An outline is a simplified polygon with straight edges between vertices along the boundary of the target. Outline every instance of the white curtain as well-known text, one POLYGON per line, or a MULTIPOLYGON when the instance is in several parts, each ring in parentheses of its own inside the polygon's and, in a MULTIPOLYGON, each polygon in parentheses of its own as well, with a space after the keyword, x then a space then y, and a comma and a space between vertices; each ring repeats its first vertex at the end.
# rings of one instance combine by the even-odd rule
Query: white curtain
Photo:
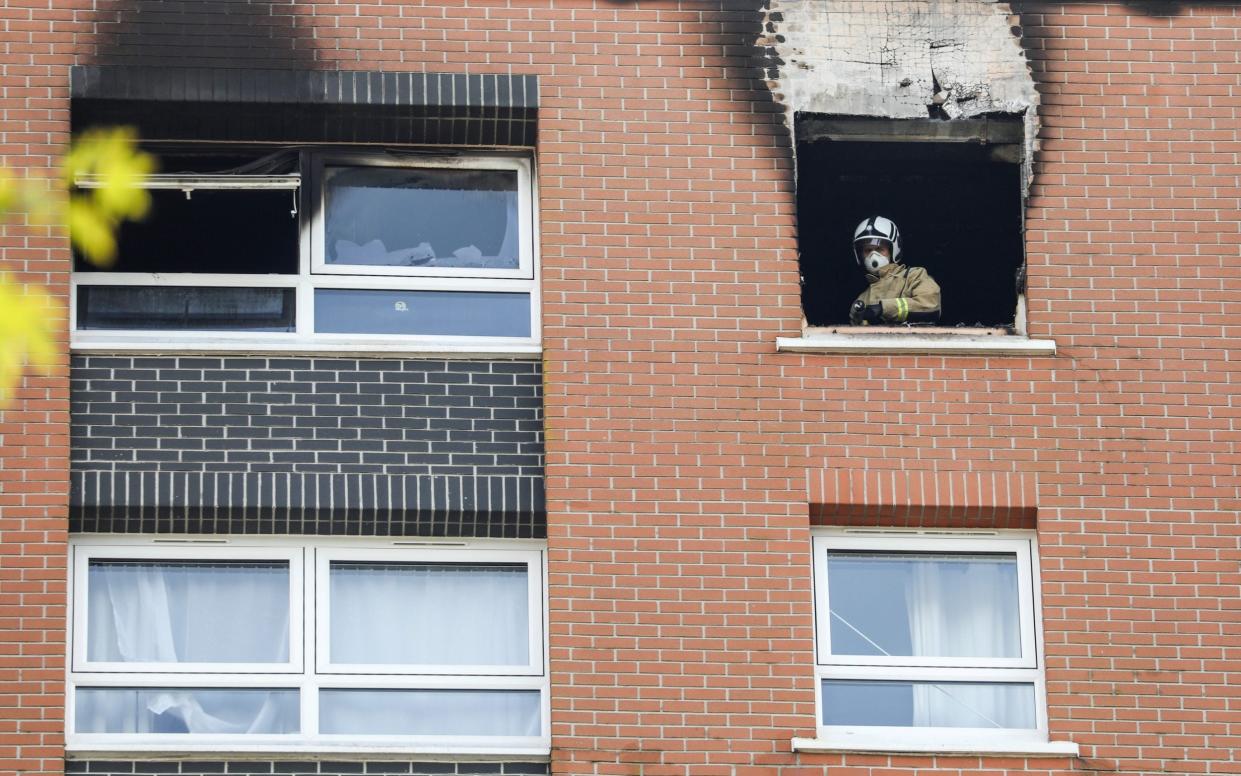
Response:
POLYGON ((906 597, 913 655, 921 657, 971 657, 996 658, 1020 656, 1020 618, 1015 559, 1002 556, 993 559, 977 556, 955 558, 950 556, 928 556, 907 561, 910 570, 906 597))
POLYGON ((922 727, 961 727, 1007 729, 1035 729, 1033 686, 1028 684, 1002 683, 914 683, 913 687, 914 725, 922 727))
POLYGON ((156 688, 80 688, 76 694, 76 728, 79 733, 161 734, 176 733, 217 734, 278 733, 297 732, 299 724, 297 690, 235 689, 213 689, 175 690, 156 688))
POLYGON ((540 692, 533 690, 332 690, 320 691, 320 731, 329 734, 406 735, 534 736, 540 735, 540 692))
POLYGON ((261 563, 231 563, 121 562, 95 561, 89 567, 88 654, 91 661, 180 663, 189 662, 224 662, 284 663, 289 659, 289 572, 287 564, 261 563))
POLYGON ((518 265, 520 223, 518 215, 518 196, 516 192, 496 192, 505 199, 506 225, 504 236, 501 245, 496 254, 500 266, 508 266, 510 262, 514 266, 518 265))
MULTIPOLYGON (((1020 603, 1017 589, 1015 560, 1005 556, 931 556, 911 560, 906 598, 913 655, 921 657, 967 657, 994 658, 1020 657, 1020 603)), ((1033 705, 1019 702, 1027 686, 983 683, 917 683, 913 684, 914 720, 915 726, 993 727, 998 728, 1033 727, 1033 705)))
POLYGON ((492 565, 332 563, 330 571, 331 618, 330 657, 333 664, 448 665, 518 666, 530 663, 529 632, 528 574, 525 565, 492 565))
MULTIPOLYGON (((91 561, 89 575, 87 652, 90 661, 149 663, 286 663, 289 658, 289 573, 287 564, 259 563, 181 563, 175 562, 91 561)), ((82 698, 94 698, 94 713, 104 715, 96 723, 110 732, 140 732, 159 723, 132 712, 135 702, 155 717, 167 715, 179 719, 190 733, 278 732, 271 728, 288 725, 280 720, 275 694, 265 691, 165 690, 101 690, 89 690, 82 698)))

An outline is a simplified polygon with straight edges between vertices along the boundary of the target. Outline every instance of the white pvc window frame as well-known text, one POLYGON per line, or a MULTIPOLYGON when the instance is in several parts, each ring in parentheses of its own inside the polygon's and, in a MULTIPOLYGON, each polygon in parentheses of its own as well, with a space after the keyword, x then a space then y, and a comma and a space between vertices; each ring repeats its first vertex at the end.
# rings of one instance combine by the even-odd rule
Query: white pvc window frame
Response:
MULTIPOLYGON (((299 197, 299 268, 297 274, 264 274, 72 272, 69 305, 71 348, 76 351, 129 351, 326 353, 345 352, 352 354, 427 353, 474 356, 535 356, 541 352, 541 295, 538 250, 537 178, 529 156, 480 153, 397 157, 373 153, 331 154, 311 151, 303 153, 303 173, 285 176, 167 176, 151 178, 148 189, 209 190, 291 189, 292 196, 299 197), (354 266, 326 269, 322 257, 323 201, 322 170, 325 164, 364 167, 419 167, 515 170, 518 175, 520 250, 518 270, 485 270, 466 268, 413 268, 408 273, 392 274, 387 267, 354 266), (77 317, 79 288, 97 286, 212 288, 278 288, 294 290, 294 332, 89 329, 79 329, 77 317), (361 290, 500 293, 516 293, 528 296, 530 308, 529 337, 411 334, 331 333, 314 331, 315 293, 319 290, 361 290), (317 198, 318 208, 306 206, 317 198)), ((86 188, 99 185, 94 179, 82 179, 86 188)))
POLYGON ((472 754, 546 756, 550 750, 550 704, 546 646, 545 551, 540 542, 517 540, 426 541, 287 537, 283 538, 234 537, 182 540, 134 536, 89 536, 70 539, 69 610, 69 654, 66 700, 66 749, 75 753, 158 752, 472 754), (328 562, 341 559, 429 563, 452 562, 526 564, 530 601, 531 665, 499 668, 483 674, 479 667, 404 666, 360 673, 343 673, 338 665, 322 670, 316 653, 328 630, 325 588, 316 577, 326 572, 328 562), (91 559, 174 560, 290 560, 291 603, 290 630, 291 660, 289 665, 135 664, 104 664, 85 661, 88 567, 91 559), (78 688, 127 688, 296 690, 299 694, 300 732, 285 734, 79 734, 75 729, 75 699, 78 688), (539 736, 487 736, 318 734, 318 691, 330 689, 385 690, 519 690, 539 693, 539 736))
POLYGON ((817 737, 814 746, 839 749, 925 751, 997 751, 1036 748, 1048 742, 1048 727, 1036 537, 1033 533, 1021 532, 992 534, 836 529, 817 531, 812 538, 815 606, 815 684, 817 737), (830 550, 857 550, 890 553, 976 554, 997 553, 1014 555, 1017 561, 1019 619, 1021 655, 1014 658, 968 658, 832 655, 830 645, 830 617, 827 563, 830 550), (1034 686, 1035 729, 824 725, 823 680, 907 681, 920 682, 1017 683, 1034 686))

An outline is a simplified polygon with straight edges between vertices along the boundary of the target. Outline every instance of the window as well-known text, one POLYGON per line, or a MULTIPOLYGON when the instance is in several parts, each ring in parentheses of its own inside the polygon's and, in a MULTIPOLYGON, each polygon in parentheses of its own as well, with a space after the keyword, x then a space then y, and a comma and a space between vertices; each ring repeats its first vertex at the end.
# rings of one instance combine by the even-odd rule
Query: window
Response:
POLYGON ((1036 589, 1034 538, 833 533, 814 537, 819 739, 835 746, 915 749, 1008 747, 1047 742, 1036 589))
POLYGON ((92 750, 224 750, 321 751, 394 749, 466 752, 545 753, 548 745, 547 679, 543 646, 542 554, 538 550, 361 546, 347 542, 186 544, 144 543, 84 539, 73 542, 71 662, 68 708, 69 747, 92 750))
MULTIPOLYGON (((494 155, 361 154, 290 150, 221 151, 171 151, 160 155, 163 172, 149 180, 154 207, 146 220, 120 226, 118 263, 104 271, 78 260, 73 280, 74 347, 152 346, 287 350, 426 350, 511 353, 536 350, 539 335, 531 169, 526 158, 494 155)), ((79 186, 97 185, 87 178, 79 186)))
POLYGON ((868 284, 853 255, 851 242, 855 227, 869 216, 884 215, 900 228, 903 264, 925 268, 941 289, 942 311, 935 327, 970 330, 992 329, 1001 334, 1024 331, 1021 274, 1024 263, 1024 129, 1022 117, 1001 115, 975 119, 941 120, 884 120, 797 114, 797 199, 804 316, 808 327, 860 331, 849 325, 849 307, 868 284))

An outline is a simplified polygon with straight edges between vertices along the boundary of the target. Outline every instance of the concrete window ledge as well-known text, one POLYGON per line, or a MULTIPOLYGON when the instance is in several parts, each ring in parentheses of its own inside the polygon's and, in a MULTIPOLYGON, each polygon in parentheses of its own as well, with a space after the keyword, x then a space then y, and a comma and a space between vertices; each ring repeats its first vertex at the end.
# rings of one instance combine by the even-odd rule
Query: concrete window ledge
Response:
POLYGON ((975 747, 970 747, 957 742, 946 742, 941 745, 923 744, 913 745, 903 745, 898 741, 881 743, 872 741, 844 741, 837 739, 792 738, 792 748, 793 752, 816 753, 838 753, 851 752, 864 753, 935 754, 981 756, 990 755, 1044 757, 1075 757, 1079 755, 1078 744, 1067 741, 998 743, 994 742, 982 743, 975 747))
POLYGON ((1051 356, 1056 354, 1056 342, 1050 339, 1032 339, 1022 335, 1013 335, 1002 329, 960 329, 941 327, 807 327, 801 337, 781 337, 776 340, 778 352, 837 354, 879 354, 1051 356))

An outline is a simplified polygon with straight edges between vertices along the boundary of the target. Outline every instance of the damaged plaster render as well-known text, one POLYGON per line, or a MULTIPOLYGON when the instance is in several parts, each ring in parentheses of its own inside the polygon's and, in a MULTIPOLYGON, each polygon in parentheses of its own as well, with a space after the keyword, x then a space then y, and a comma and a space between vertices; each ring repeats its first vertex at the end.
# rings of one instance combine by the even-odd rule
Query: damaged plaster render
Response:
POLYGON ((1021 45, 1020 19, 1006 2, 991 0, 770 0, 760 45, 779 66, 777 79, 767 84, 790 115, 801 113, 892 118, 967 118, 993 113, 1024 114, 1028 144, 1036 137, 1037 91, 1021 45))

